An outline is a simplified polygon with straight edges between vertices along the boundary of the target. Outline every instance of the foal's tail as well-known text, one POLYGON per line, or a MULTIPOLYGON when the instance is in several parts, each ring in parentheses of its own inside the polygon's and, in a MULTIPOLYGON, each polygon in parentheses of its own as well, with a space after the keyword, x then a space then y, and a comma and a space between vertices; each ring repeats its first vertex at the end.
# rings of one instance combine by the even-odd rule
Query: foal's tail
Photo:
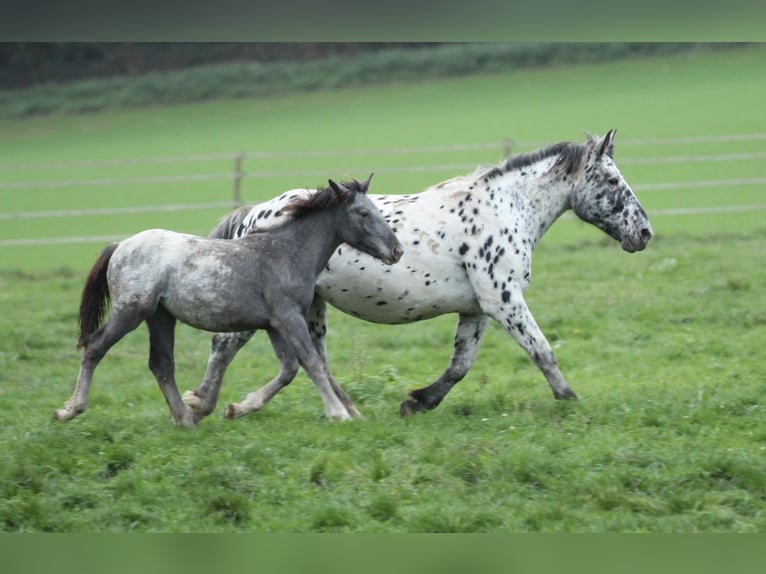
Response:
POLYGON ((119 243, 112 243, 105 247, 88 274, 82 293, 78 320, 79 328, 78 349, 83 347, 87 344, 90 337, 100 326, 103 320, 110 297, 107 280, 107 270, 109 261, 119 243))

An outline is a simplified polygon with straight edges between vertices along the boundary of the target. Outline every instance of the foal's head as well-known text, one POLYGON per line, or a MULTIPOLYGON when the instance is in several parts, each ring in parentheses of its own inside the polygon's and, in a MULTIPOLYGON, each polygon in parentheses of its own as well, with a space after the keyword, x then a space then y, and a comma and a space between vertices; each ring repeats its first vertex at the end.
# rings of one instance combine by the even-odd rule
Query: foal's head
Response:
POLYGON ((578 180, 573 190, 571 198, 571 206, 578 217, 594 225, 621 243, 622 248, 628 252, 641 251, 646 247, 653 234, 652 228, 645 211, 613 161, 614 128, 602 138, 593 138, 589 136, 585 146, 585 152, 578 180))
POLYGON ((336 227, 333 231, 337 231, 342 241, 359 250, 388 264, 396 263, 402 257, 403 249, 394 232, 370 198, 366 195, 372 175, 362 182, 356 180, 338 183, 328 179, 329 186, 321 189, 307 198, 298 200, 288 205, 283 211, 299 216, 318 209, 325 209, 337 206, 342 212, 336 227))

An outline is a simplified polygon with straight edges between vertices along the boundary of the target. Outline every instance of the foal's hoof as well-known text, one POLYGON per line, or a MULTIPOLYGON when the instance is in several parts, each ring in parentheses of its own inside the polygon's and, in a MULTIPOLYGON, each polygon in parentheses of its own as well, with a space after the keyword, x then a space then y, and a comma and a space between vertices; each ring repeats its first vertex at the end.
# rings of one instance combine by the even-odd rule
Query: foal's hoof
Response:
POLYGON ((183 403, 189 408, 193 408, 201 406, 201 400, 194 390, 186 390, 182 396, 183 403))
POLYGON ((196 421, 193 416, 189 416, 173 422, 180 428, 192 429, 196 428, 196 421))
POLYGON ((61 408, 54 411, 53 416, 53 420, 61 422, 65 422, 70 420, 74 418, 83 412, 84 412, 84 409, 61 408))
POLYGON ((53 412, 53 420, 61 422, 65 422, 69 420, 74 417, 69 412, 64 409, 58 409, 53 412))
POLYGON ((329 420, 333 422, 341 421, 342 422, 355 420, 352 416, 346 412, 342 412, 344 413, 340 413, 332 415, 327 415, 329 420))
POLYGON ((240 411, 239 406, 235 403, 230 403, 227 407, 224 413, 224 418, 232 420, 240 417, 244 415, 240 411))
POLYGON ((195 422, 198 422, 210 414, 212 410, 209 406, 205 404, 195 391, 187 391, 182 395, 182 400, 186 407, 191 412, 195 422))
POLYGON ((572 389, 567 387, 567 388, 560 392, 554 392, 554 397, 558 400, 568 400, 577 401, 579 400, 576 394, 572 389))

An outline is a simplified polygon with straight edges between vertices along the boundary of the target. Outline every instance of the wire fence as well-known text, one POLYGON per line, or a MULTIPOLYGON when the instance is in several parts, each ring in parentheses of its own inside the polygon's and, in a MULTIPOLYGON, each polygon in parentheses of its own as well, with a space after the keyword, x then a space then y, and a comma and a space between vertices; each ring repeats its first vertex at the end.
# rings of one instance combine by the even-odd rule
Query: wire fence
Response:
MULTIPOLYGON (((412 147, 380 148, 363 148, 340 150, 257 151, 142 158, 130 158, 58 162, 0 163, 0 190, 7 194, 44 190, 60 190, 116 186, 131 186, 218 181, 230 186, 230 199, 212 202, 191 202, 117 207, 49 209, 0 212, 0 220, 57 218, 188 211, 210 209, 228 209, 243 203, 242 192, 245 181, 269 178, 283 178, 287 180, 310 177, 330 177, 338 173, 406 174, 440 172, 460 174, 476 168, 476 163, 443 161, 448 155, 458 152, 500 152, 505 156, 518 152, 541 147, 545 143, 532 141, 520 142, 507 138, 500 142, 412 147), (326 158, 354 159, 375 158, 375 163, 384 163, 381 158, 421 155, 425 161, 416 165, 349 166, 344 169, 258 169, 244 171, 246 161, 267 163, 271 160, 326 158), (133 171, 148 171, 150 166, 178 166, 181 173, 156 175, 131 175, 116 177, 30 179, 30 175, 50 170, 61 172, 129 168, 133 171), (230 170, 211 173, 182 173, 191 169, 183 167, 204 162, 229 162, 230 170)), ((640 154, 619 159, 619 165, 664 166, 688 164, 722 165, 720 172, 730 174, 731 170, 722 167, 735 162, 757 162, 762 169, 756 169, 757 177, 725 177, 685 181, 632 181, 635 191, 673 191, 722 187, 729 189, 755 187, 766 191, 766 133, 742 134, 688 137, 625 139, 620 142, 622 148, 637 149, 664 146, 672 150, 685 146, 712 144, 718 149, 728 145, 753 146, 757 149, 703 153, 668 154, 647 156, 640 154)), ((651 216, 721 213, 766 210, 766 192, 760 202, 716 207, 686 207, 650 211, 651 216)), ((120 238, 115 236, 87 236, 44 238, 15 238, 0 240, 0 246, 95 242, 120 238)))

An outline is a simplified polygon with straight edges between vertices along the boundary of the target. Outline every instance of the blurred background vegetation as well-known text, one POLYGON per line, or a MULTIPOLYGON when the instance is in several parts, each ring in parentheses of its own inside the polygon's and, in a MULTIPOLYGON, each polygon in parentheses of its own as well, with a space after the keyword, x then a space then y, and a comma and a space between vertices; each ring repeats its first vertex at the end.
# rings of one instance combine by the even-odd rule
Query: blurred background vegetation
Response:
POLYGON ((1 43, 0 48, 0 117, 23 117, 35 115, 84 113, 92 111, 243 97, 386 83, 586 62, 610 61, 642 56, 663 55, 692 50, 720 50, 741 44, 684 43, 231 43, 1 43))

